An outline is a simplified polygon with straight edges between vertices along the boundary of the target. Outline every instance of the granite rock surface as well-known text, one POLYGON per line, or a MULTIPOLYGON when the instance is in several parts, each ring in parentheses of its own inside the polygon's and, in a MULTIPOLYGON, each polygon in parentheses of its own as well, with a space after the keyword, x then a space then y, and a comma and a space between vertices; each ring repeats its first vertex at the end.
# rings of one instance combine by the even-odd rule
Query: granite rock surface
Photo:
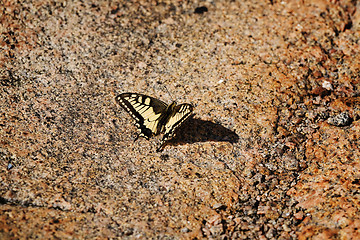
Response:
POLYGON ((285 1, 103 1, 16 1, 4 0, 0 7, 0 239, 50 238, 113 238, 132 239, 136 238, 203 239, 353 239, 360 238, 360 29, 360 4, 351 0, 285 1), (138 92, 158 98, 168 103, 174 101, 193 103, 195 116, 184 124, 162 152, 155 152, 161 136, 150 140, 140 139, 134 142, 136 129, 131 118, 113 99, 122 92, 138 92))

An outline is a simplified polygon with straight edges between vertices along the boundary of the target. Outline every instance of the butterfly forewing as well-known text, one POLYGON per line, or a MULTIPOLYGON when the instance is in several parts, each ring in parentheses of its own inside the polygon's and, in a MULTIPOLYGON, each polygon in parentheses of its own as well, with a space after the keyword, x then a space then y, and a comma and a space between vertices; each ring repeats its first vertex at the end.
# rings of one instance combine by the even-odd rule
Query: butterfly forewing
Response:
POLYGON ((159 121, 163 116, 163 114, 167 107, 167 104, 159 100, 145 95, 132 93, 123 93, 116 97, 117 102, 135 119, 136 125, 140 131, 139 135, 148 139, 153 135, 159 134, 160 130, 160 126, 158 126, 159 121))

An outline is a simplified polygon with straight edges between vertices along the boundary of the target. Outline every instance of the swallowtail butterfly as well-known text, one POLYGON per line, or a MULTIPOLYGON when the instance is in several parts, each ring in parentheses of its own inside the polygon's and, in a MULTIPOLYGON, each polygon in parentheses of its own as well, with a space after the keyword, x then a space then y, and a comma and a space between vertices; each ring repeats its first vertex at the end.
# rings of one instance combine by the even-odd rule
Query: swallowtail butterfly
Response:
POLYGON ((140 132, 135 140, 141 137, 148 139, 153 136, 161 133, 165 133, 161 141, 160 146, 156 151, 161 151, 165 145, 165 142, 173 137, 177 128, 192 115, 193 106, 187 103, 178 105, 174 102, 169 105, 159 100, 152 97, 136 93, 122 93, 116 97, 116 101, 136 120, 136 126, 140 132))

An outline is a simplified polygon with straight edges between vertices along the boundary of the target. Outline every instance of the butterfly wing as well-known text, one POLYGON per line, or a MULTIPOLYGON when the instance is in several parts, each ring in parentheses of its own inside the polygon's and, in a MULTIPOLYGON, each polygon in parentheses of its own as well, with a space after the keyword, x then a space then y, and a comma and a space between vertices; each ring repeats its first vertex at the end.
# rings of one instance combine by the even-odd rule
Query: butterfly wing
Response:
POLYGON ((164 116, 163 115, 167 107, 167 104, 157 99, 142 94, 132 93, 124 93, 116 96, 116 101, 135 119, 137 128, 140 130, 138 137, 143 137, 148 139, 152 136, 161 133, 158 125, 160 121, 164 116))
POLYGON ((173 137, 175 132, 177 128, 181 126, 181 124, 191 116, 193 110, 193 106, 189 104, 182 104, 177 106, 176 106, 167 121, 162 130, 164 133, 164 135, 160 144, 160 147, 156 150, 160 152, 165 145, 165 142, 173 137))

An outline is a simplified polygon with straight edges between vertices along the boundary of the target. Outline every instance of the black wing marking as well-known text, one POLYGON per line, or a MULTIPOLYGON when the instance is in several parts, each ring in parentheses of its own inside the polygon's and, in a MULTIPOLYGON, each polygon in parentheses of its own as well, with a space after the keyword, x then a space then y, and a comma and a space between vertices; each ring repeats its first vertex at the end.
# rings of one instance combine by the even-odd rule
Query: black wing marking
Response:
POLYGON ((193 110, 193 106, 189 104, 182 104, 177 106, 176 106, 173 113, 172 114, 169 118, 167 122, 164 126, 164 135, 161 141, 160 146, 157 150, 157 151, 161 151, 165 145, 166 141, 172 138, 177 128, 181 126, 181 124, 191 116, 193 110))
POLYGON ((157 99, 142 94, 132 93, 124 93, 116 96, 116 101, 135 119, 137 128, 141 131, 138 137, 143 137, 148 139, 152 136, 160 133, 159 125, 159 121, 162 117, 167 107, 167 104, 157 99))

